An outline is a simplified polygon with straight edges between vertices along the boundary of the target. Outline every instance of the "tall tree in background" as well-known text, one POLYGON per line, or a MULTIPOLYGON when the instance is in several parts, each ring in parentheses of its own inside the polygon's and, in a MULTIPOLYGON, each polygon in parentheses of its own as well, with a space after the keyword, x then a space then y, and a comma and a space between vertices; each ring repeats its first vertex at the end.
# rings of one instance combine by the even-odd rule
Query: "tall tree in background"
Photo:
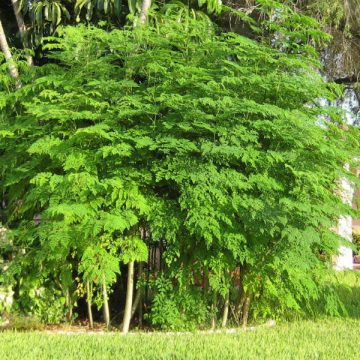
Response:
MULTIPOLYGON (((21 40, 24 47, 27 48, 29 47, 27 41, 27 28, 25 24, 24 20, 19 4, 20 0, 11 0, 18 27, 21 40)), ((33 59, 31 55, 27 55, 27 61, 30 67, 33 65, 33 59)))
POLYGON ((18 69, 13 59, 12 55, 7 39, 2 23, 1 18, 0 21, 0 46, 3 53, 5 59, 8 64, 9 72, 12 77, 17 80, 17 87, 21 87, 21 84, 19 80, 18 81, 19 75, 18 69))
MULTIPOLYGON (((21 87, 21 81, 19 78, 19 72, 17 67, 14 61, 6 36, 2 22, 0 17, 0 47, 5 59, 8 64, 9 72, 12 78, 14 78, 16 83, 16 87, 19 88, 21 87)), ((1 12, 0 15, 1 17, 1 12)))
POLYGON ((152 2, 151 0, 143 0, 142 3, 138 21, 140 25, 144 25, 146 21, 152 2))

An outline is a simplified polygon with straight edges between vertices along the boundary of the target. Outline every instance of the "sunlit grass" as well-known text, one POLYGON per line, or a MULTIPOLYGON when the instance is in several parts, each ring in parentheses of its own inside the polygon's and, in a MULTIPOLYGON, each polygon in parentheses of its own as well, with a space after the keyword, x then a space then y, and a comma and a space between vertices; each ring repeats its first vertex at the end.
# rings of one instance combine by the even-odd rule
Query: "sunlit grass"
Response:
POLYGON ((13 333, 9 332, 0 334, 0 360, 35 359, 146 359, 313 359, 358 359, 360 339, 360 320, 348 319, 332 319, 315 322, 305 321, 279 325, 272 328, 258 328, 254 330, 243 331, 239 330, 234 334, 201 334, 167 335, 162 333, 142 334, 135 334, 124 336, 115 333, 103 334, 49 334, 37 332, 29 333, 13 333))

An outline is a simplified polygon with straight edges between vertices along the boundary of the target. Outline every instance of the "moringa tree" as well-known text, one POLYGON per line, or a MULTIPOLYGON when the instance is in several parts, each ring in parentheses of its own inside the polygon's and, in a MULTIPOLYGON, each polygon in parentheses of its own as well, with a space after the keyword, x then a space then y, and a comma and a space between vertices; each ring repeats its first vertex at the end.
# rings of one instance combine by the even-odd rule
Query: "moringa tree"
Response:
MULTIPOLYGON (((11 270, 24 288, 37 273, 38 281, 47 284, 60 276, 56 270, 65 266, 99 287, 106 282, 109 293, 115 281, 125 281, 117 275, 127 265, 129 269, 124 331, 128 331, 133 289, 133 262, 145 260, 148 248, 140 234, 146 228, 154 240, 165 239, 164 267, 155 270, 148 280, 152 300, 149 317, 154 325, 164 328, 192 328, 216 319, 228 295, 230 310, 236 305, 244 326, 250 317, 304 314, 323 293, 323 281, 341 240, 332 230, 338 215, 351 211, 340 200, 336 178, 352 176, 341 164, 350 160, 359 149, 358 130, 340 128, 341 116, 335 109, 324 109, 314 100, 319 97, 336 98, 338 87, 325 82, 315 70, 318 65, 314 50, 290 29, 286 44, 279 50, 232 33, 222 33, 206 18, 197 17, 183 7, 179 22, 179 11, 168 12, 157 24, 109 31, 89 26, 67 27, 47 44, 47 64, 37 68, 16 96, 2 88, 0 134, 4 151, 0 159, 3 174, 1 188, 11 205, 5 211, 16 244, 32 250, 18 257, 11 270), (44 221, 35 224, 34 216, 40 212, 44 221), (328 122, 318 115, 329 115, 328 122), (88 276, 95 267, 96 276, 88 276)), ((282 19, 282 25, 293 20, 299 32, 299 16, 282 19)), ((308 33, 319 33, 318 28, 304 28, 303 38, 308 33)), ((327 306, 335 306, 332 297, 327 306)))

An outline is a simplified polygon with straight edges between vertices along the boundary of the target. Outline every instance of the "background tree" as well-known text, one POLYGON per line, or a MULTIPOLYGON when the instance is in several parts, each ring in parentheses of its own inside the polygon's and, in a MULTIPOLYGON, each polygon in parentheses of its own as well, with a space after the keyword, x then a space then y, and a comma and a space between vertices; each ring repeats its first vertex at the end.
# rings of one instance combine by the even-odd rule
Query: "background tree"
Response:
MULTIPOLYGON (((8 66, 10 74, 14 79, 18 79, 19 75, 17 67, 13 59, 12 55, 7 39, 1 20, 0 21, 0 45, 3 55, 5 59, 8 64, 8 66)), ((17 83, 18 88, 20 86, 20 82, 17 83)))
MULTIPOLYGON (((26 48, 30 47, 28 46, 27 35, 27 28, 24 21, 19 4, 19 0, 12 0, 12 3, 19 31, 20 37, 24 47, 26 48)), ((33 65, 33 61, 32 57, 29 53, 27 56, 27 61, 30 67, 33 65)))

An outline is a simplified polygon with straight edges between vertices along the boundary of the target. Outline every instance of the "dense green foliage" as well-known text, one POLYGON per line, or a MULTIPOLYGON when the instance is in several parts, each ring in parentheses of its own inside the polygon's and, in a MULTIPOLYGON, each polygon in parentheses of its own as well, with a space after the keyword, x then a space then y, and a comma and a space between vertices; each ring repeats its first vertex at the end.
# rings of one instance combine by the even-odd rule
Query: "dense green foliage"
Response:
MULTIPOLYGON (((354 130, 342 131, 340 114, 319 107, 314 99, 321 97, 335 98, 337 92, 314 71, 315 59, 297 54, 287 54, 231 33, 216 35, 216 29, 208 22, 184 15, 181 22, 168 16, 156 27, 107 31, 92 27, 67 27, 58 38, 48 39, 50 65, 29 69, 23 80, 23 87, 14 93, 4 86, 2 93, 1 133, 3 154, 1 158, 2 184, 8 203, 5 214, 12 233, 15 248, 23 249, 13 262, 9 275, 23 283, 19 295, 23 310, 33 289, 43 287, 55 295, 55 287, 64 294, 63 304, 74 303, 79 293, 73 277, 77 274, 97 285, 115 283, 122 263, 147 260, 147 248, 152 240, 166 239, 166 272, 154 284, 154 306, 150 315, 155 324, 168 328, 188 326, 191 318, 198 324, 215 315, 229 289, 235 285, 234 303, 253 300, 253 315, 262 317, 307 312, 321 293, 321 280, 330 267, 331 256, 337 252, 340 240, 332 230, 339 215, 349 211, 338 196, 336 179, 348 175, 343 165, 357 154, 358 146, 354 130), (147 239, 139 238, 142 227, 149 233, 147 239), (327 112, 330 117, 323 120, 318 116, 327 112), (163 315, 164 305, 172 315, 163 315)), ((328 311, 336 312, 332 296, 328 311)), ((239 308, 239 316, 244 317, 247 310, 239 308)))
POLYGON ((76 307, 82 298, 106 310, 109 298, 119 306, 124 300, 125 273, 128 277, 127 294, 132 291, 131 271, 126 272, 126 264, 136 263, 141 322, 143 303, 147 322, 164 329, 192 329, 215 324, 229 306, 232 321, 246 325, 248 318, 290 318, 325 313, 335 315, 348 313, 342 305, 345 295, 332 280, 332 260, 343 240, 334 232, 339 216, 356 213, 342 202, 340 178, 356 179, 344 164, 354 165, 359 152, 359 130, 343 125, 341 112, 335 108, 319 106, 320 98, 333 101, 341 94, 341 87, 327 83, 319 74, 320 65, 314 46, 328 39, 314 20, 296 12, 283 1, 256 0, 257 18, 227 7, 216 8, 214 1, 200 1, 190 7, 180 3, 168 3, 158 8, 152 3, 147 24, 140 22, 143 2, 129 2, 127 12, 115 0, 59 2, 33 1, 28 9, 32 27, 39 35, 54 34, 42 42, 41 66, 30 67, 16 55, 21 78, 9 78, 8 63, 0 66, 0 188, 3 195, 2 221, 8 229, 1 244, 1 253, 11 261, 1 274, 0 283, 16 293, 13 309, 49 323, 71 321, 77 316, 76 307), (249 27, 257 41, 219 29, 205 14, 193 10, 206 5, 209 13, 228 11, 239 17, 249 27), (78 21, 83 17, 92 22, 107 18, 97 25, 59 26, 78 21), (133 22, 123 17, 130 12, 133 22))

